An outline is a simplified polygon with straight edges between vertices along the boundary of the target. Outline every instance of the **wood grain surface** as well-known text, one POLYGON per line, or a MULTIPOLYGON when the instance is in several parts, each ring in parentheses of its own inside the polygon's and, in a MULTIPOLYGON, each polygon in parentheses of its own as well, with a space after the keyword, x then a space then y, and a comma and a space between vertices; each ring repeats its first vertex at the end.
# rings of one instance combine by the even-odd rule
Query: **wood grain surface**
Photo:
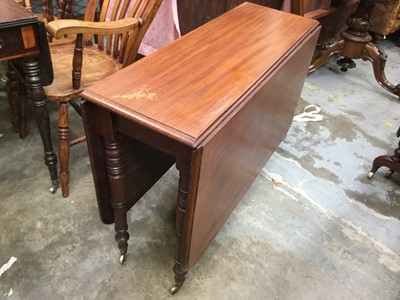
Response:
POLYGON ((212 131, 214 126, 228 115, 235 105, 239 105, 244 94, 255 86, 256 82, 268 76, 306 33, 316 30, 318 25, 316 21, 266 8, 261 9, 256 5, 247 3, 235 9, 197 29, 164 48, 91 87, 83 92, 83 97, 138 122, 155 129, 188 145, 196 145, 212 131))
POLYGON ((2 0, 1 3, 2 8, 0 10, 0 29, 5 27, 6 28, 12 26, 20 25, 25 24, 29 24, 37 22, 37 18, 33 13, 29 12, 22 6, 14 0, 2 0))

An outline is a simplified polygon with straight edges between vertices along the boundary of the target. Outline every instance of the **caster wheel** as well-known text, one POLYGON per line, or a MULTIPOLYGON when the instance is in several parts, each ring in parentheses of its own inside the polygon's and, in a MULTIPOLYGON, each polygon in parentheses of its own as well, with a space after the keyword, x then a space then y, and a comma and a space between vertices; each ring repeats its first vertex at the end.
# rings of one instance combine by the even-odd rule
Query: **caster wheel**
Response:
POLYGON ((60 184, 58 180, 52 180, 52 185, 49 190, 49 191, 51 194, 55 194, 58 189, 60 185, 60 184))
POLYGON ((340 70, 343 72, 347 72, 348 69, 351 69, 356 67, 356 66, 355 62, 351 59, 345 57, 337 61, 337 63, 341 68, 340 70))
POLYGON ((372 179, 375 173, 373 172, 369 172, 367 176, 367 178, 372 179))
POLYGON ((119 262, 122 266, 125 260, 125 255, 121 254, 119 258, 119 262))
POLYGON ((181 286, 175 285, 171 288, 170 289, 170 294, 173 295, 175 294, 180 290, 181 286))
POLYGON ((54 185, 50 187, 49 191, 51 194, 55 194, 58 189, 58 185, 54 185))

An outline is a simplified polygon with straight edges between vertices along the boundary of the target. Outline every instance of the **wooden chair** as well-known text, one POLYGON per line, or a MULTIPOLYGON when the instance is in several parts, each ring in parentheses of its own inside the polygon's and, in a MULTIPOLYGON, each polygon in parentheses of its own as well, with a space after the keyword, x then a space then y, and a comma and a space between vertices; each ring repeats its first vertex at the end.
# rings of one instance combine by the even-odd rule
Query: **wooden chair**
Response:
MULTIPOLYGON (((23 95, 25 90, 23 82, 19 82, 18 77, 13 67, 9 63, 6 75, 8 91, 8 99, 10 104, 11 116, 11 122, 16 133, 17 131, 22 139, 27 136, 27 121, 25 115, 25 110, 27 102, 26 96, 23 95)), ((37 15, 39 19, 46 23, 55 19, 71 18, 73 15, 73 0, 59 0, 57 3, 57 15, 53 16, 53 2, 49 0, 15 0, 32 13, 32 7, 38 6, 40 5, 42 9, 42 13, 38 13, 37 15)), ((53 42, 59 44, 74 43, 76 36, 69 36, 62 39, 53 41, 51 37, 49 37, 49 42, 53 42)))
POLYGON ((69 159, 70 147, 85 140, 84 136, 71 141, 69 137, 69 126, 68 103, 81 115, 79 96, 84 89, 94 83, 112 74, 134 62, 137 56, 138 49, 145 34, 157 12, 162 0, 104 0, 98 21, 94 21, 98 0, 88 0, 84 20, 74 20, 70 19, 56 20, 49 22, 46 27, 48 34, 56 39, 60 39, 67 35, 76 35, 76 45, 65 44, 57 45, 50 44, 50 49, 54 72, 54 80, 51 85, 44 87, 47 99, 59 103, 58 133, 59 137, 58 143, 60 168, 60 180, 63 198, 69 196, 69 159))
POLYGON ((41 2, 42 13, 37 16, 47 20, 49 23, 55 19, 71 19, 73 15, 74 0, 57 0, 57 6, 56 8, 57 14, 54 14, 53 4, 53 0, 17 0, 19 1, 23 1, 28 10, 32 12, 32 7, 31 2, 41 2))

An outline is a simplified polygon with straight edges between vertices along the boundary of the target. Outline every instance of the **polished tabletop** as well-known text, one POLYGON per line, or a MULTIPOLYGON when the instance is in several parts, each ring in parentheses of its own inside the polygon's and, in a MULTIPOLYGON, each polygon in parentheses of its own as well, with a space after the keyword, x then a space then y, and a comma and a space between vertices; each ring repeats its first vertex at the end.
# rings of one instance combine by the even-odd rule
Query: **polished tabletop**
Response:
POLYGON ((31 24, 39 21, 38 20, 37 17, 32 13, 28 11, 18 3, 14 0, 1 0, 1 5, 2 7, 0 11, 0 28, 7 28, 11 26, 20 26, 26 24, 31 24))
POLYGON ((213 130, 240 105, 244 94, 252 92, 253 86, 273 73, 275 67, 306 33, 315 29, 318 23, 314 20, 309 19, 271 9, 260 10, 258 5, 247 3, 242 8, 229 11, 224 18, 215 19, 178 40, 89 88, 84 91, 83 95, 97 104, 114 110, 130 119, 149 126, 169 135, 184 143, 192 146, 213 130), (236 82, 236 86, 232 89, 232 82, 236 82), (238 19, 241 26, 237 29, 238 19), (240 38, 246 35, 246 39, 240 38))

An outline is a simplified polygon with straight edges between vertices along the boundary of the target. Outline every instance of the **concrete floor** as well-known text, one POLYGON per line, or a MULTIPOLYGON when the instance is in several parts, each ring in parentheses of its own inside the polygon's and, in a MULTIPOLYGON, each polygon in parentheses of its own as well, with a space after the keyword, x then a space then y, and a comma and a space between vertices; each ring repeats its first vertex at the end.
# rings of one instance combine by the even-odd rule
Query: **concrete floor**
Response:
MULTIPOLYGON (((369 62, 357 61, 358 67, 346 73, 340 72, 333 59, 323 68, 308 76, 298 108, 299 113, 309 103, 318 105, 324 118, 321 122, 294 122, 286 138, 264 168, 230 218, 197 265, 190 270, 184 286, 174 299, 400 299, 400 174, 394 174, 391 179, 384 178, 385 170, 380 170, 372 180, 365 178, 376 155, 392 153, 398 141, 394 134, 400 122, 400 101, 376 84, 369 62)), ((98 216, 86 145, 82 144, 72 148, 70 198, 63 199, 59 190, 54 196, 48 193, 50 182, 42 157, 42 148, 35 124, 30 115, 29 136, 22 141, 11 129, 4 85, 0 85, 0 229, 0 299, 171 299, 167 289, 173 284, 174 214, 176 198, 177 173, 174 167, 157 183, 129 213, 130 246, 125 266, 118 265, 113 226, 102 224, 98 216)), ((387 41, 385 47, 389 58, 386 71, 388 79, 395 83, 400 82, 400 50, 387 41)), ((49 104, 54 132, 56 128, 56 106, 49 104)), ((82 131, 79 119, 75 118, 74 136, 82 131)))

